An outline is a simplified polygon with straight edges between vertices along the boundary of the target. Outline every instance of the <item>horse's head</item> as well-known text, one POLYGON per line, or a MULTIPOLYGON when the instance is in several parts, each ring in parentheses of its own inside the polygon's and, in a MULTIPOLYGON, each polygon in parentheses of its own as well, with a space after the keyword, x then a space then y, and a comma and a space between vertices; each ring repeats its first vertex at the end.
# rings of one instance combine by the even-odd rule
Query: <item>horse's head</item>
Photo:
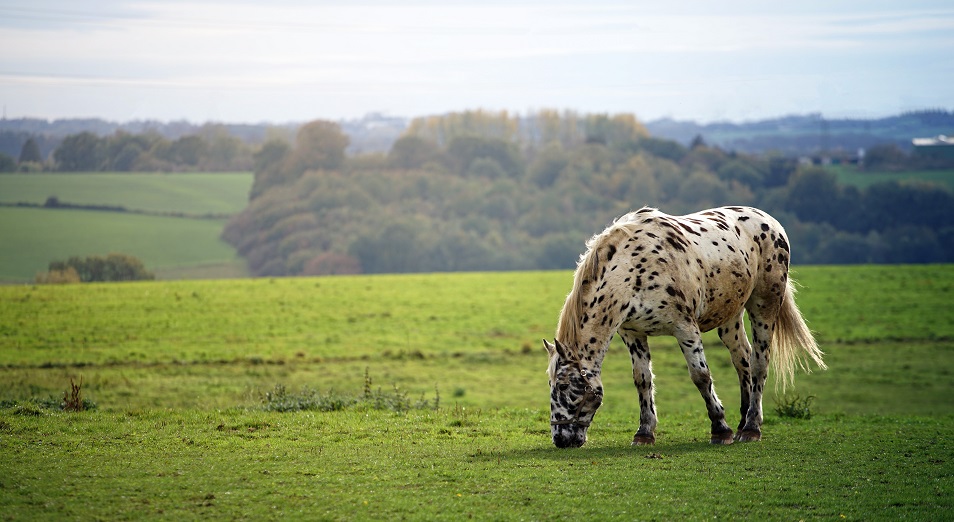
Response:
POLYGON ((603 390, 600 375, 584 368, 578 357, 571 356, 568 351, 558 340, 552 345, 544 339, 544 345, 549 354, 548 378, 551 389, 550 398, 551 414, 550 418, 553 443, 559 448, 579 447, 587 441, 587 430, 602 402, 603 390))

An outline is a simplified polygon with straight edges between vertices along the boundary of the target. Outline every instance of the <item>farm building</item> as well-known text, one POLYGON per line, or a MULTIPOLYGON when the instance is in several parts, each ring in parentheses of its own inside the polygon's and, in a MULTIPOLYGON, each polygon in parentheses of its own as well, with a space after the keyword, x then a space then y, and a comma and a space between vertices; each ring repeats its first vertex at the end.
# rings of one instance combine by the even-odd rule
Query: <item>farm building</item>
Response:
POLYGON ((931 138, 913 138, 912 143, 915 154, 923 157, 936 159, 949 160, 954 160, 954 138, 943 135, 931 138))

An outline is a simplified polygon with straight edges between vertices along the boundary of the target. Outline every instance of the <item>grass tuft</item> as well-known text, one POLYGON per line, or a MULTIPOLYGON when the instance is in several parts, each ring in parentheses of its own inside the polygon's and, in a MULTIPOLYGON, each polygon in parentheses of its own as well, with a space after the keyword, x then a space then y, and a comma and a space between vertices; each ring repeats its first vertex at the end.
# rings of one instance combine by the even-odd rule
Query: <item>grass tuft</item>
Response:
POLYGON ((811 395, 807 396, 803 398, 796 394, 786 394, 777 400, 775 410, 780 417, 798 419, 811 419, 813 415, 811 407, 816 397, 811 395))
POLYGON ((304 386, 299 394, 290 393, 284 385, 278 383, 273 390, 263 394, 263 410, 268 411, 288 412, 297 411, 341 411, 350 409, 388 411, 403 413, 412 410, 438 409, 440 400, 439 392, 435 389, 435 398, 429 399, 422 394, 419 399, 411 399, 406 391, 399 389, 397 385, 392 385, 392 390, 384 391, 380 388, 374 390, 368 367, 366 368, 363 392, 359 395, 342 394, 332 390, 325 393, 304 386))

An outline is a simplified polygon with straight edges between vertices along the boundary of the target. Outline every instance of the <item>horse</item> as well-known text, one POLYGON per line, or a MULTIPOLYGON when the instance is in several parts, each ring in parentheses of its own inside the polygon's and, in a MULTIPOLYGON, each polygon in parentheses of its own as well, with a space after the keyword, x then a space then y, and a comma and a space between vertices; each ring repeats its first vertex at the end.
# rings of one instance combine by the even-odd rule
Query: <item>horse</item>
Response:
POLYGON ((604 397, 600 370, 611 340, 617 332, 629 351, 640 407, 639 427, 632 445, 654 445, 657 420, 654 383, 648 336, 675 336, 687 363, 690 377, 703 397, 711 423, 710 442, 718 445, 761 440, 763 416, 762 399, 769 363, 782 390, 793 378, 796 366, 810 372, 809 361, 825 370, 822 352, 794 302, 796 287, 789 275, 790 245, 783 227, 769 214, 751 207, 731 206, 706 210, 683 216, 670 216, 648 206, 619 217, 602 232, 589 239, 576 267, 572 287, 561 311, 553 344, 544 340, 549 359, 547 371, 550 388, 552 441, 559 448, 580 447, 587 441, 587 431, 604 397), (730 353, 741 390, 741 418, 735 434, 728 424, 704 355, 701 333, 715 329, 730 353), (746 335, 743 317, 746 310, 753 330, 751 344, 746 335))

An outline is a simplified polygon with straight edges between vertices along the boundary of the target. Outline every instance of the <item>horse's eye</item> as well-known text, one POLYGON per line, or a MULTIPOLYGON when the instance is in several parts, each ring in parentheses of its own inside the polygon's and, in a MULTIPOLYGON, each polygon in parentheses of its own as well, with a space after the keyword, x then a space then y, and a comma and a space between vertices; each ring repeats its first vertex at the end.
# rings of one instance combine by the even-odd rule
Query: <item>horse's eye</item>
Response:
POLYGON ((566 391, 569 387, 569 383, 558 383, 558 387, 560 391, 566 391))

